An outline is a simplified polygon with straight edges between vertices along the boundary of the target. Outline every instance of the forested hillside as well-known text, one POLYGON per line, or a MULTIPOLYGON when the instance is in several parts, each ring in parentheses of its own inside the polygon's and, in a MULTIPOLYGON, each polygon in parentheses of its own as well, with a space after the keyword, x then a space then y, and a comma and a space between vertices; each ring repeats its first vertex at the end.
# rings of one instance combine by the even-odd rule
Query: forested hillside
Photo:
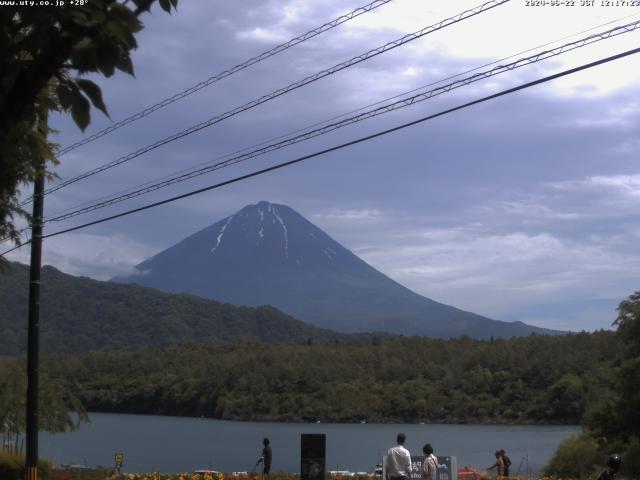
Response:
POLYGON ((611 381, 611 369, 620 350, 619 341, 611 331, 554 336, 533 336, 508 340, 478 341, 467 338, 444 340, 420 338, 374 341, 366 345, 283 345, 244 343, 231 347, 198 345, 164 348, 147 348, 133 352, 114 353, 96 352, 74 356, 60 355, 46 356, 42 368, 53 376, 64 378, 71 382, 89 410, 95 411, 202 416, 226 419, 298 421, 349 422, 364 420, 369 422, 578 423, 586 409, 611 381))
MULTIPOLYGON (((239 307, 185 294, 170 294, 139 286, 118 284, 68 275, 47 266, 42 269, 41 328, 41 347, 43 351, 76 353, 94 350, 128 350, 150 345, 165 346, 188 342, 236 342, 242 339, 268 342, 353 341, 357 339, 309 325, 268 306, 255 308, 239 307)), ((27 343, 28 266, 12 262, 8 271, 0 271, 0 354, 14 355, 25 351, 27 343)))

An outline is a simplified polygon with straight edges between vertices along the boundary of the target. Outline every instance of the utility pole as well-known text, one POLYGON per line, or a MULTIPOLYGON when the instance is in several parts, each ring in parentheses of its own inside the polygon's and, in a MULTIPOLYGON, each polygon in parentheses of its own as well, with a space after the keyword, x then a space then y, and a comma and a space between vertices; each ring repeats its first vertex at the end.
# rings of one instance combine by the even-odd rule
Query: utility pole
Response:
POLYGON ((45 171, 44 159, 35 166, 35 173, 33 201, 30 273, 28 318, 27 382, 26 425, 26 480, 38 480, 38 453, 39 407, 38 403, 39 395, 39 333, 41 270, 42 242, 42 228, 43 214, 45 171))

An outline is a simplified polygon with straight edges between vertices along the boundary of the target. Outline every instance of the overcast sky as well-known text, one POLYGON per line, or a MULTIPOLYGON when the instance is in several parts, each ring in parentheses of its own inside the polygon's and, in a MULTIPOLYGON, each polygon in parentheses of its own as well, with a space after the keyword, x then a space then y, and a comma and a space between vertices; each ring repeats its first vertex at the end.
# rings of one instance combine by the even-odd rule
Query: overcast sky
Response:
MULTIPOLYGON (((492 318, 568 330, 610 328, 618 302, 640 288, 640 94, 640 56, 636 55, 503 97, 293 166, 168 205, 44 241, 44 261, 68 273, 104 279, 129 271, 134 265, 247 205, 263 200, 289 205, 376 268, 420 294, 492 318)), ((582 6, 526 6, 525 0, 515 0, 323 79, 46 197, 47 216, 222 156, 550 42, 546 49, 640 18, 640 7, 582 6)), ((114 122, 364 4, 367 0, 182 1, 171 17, 157 8, 143 18, 145 23, 134 58, 136 79, 120 73, 109 79, 97 78, 114 122)), ((62 157, 57 172, 63 180, 107 162, 362 53, 482 3, 469 1, 397 0, 208 87, 144 119, 62 157)), ((407 122, 531 80, 639 46, 640 32, 631 32, 555 58, 482 81, 401 110, 94 213, 47 225, 46 234, 214 183, 407 122)), ((83 136, 66 117, 55 117, 56 142, 66 147, 83 136)), ((88 135, 108 126, 111 121, 95 111, 88 135)), ((28 247, 9 256, 27 263, 28 247)))

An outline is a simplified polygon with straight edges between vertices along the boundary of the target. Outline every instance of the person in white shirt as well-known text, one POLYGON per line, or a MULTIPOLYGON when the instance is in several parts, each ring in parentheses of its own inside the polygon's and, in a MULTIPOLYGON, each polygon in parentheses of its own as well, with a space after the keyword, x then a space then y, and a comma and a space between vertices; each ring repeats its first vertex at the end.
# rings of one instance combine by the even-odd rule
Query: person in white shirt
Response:
POLYGON ((399 433, 397 436, 397 446, 390 448, 387 454, 385 463, 387 480, 409 480, 411 475, 411 456, 409 451, 404 446, 406 439, 405 433, 399 433))
POLYGON ((436 480, 437 476, 437 457, 434 455, 432 445, 428 443, 423 446, 423 452, 425 456, 422 466, 421 477, 425 480, 436 480))

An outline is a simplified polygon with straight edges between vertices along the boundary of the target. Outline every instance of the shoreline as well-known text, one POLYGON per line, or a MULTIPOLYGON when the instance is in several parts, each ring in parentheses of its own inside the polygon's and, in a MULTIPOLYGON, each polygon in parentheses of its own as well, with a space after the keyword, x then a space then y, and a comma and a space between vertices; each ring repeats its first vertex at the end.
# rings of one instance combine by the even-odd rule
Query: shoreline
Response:
POLYGON ((87 410, 88 415, 96 414, 106 414, 169 418, 191 419, 200 420, 211 420, 224 422, 253 423, 301 424, 316 425, 314 424, 335 425, 441 425, 454 426, 456 425, 465 426, 525 427, 546 426, 569 427, 581 427, 581 423, 563 422, 530 422, 518 423, 503 421, 505 422, 476 422, 454 421, 457 420, 436 422, 428 421, 405 421, 401 420, 379 421, 366 421, 359 420, 340 422, 324 421, 321 419, 314 421, 282 419, 274 418, 224 418, 201 416, 184 415, 173 413, 169 414, 157 413, 118 411, 120 410, 87 410))
POLYGON ((55 434, 41 434, 39 443, 43 457, 60 464, 112 465, 115 452, 124 453, 124 468, 128 471, 147 471, 158 470, 166 472, 193 471, 203 467, 219 471, 250 471, 260 454, 263 438, 269 438, 274 449, 273 471, 300 472, 301 434, 326 434, 327 450, 327 470, 370 471, 394 442, 398 432, 404 432, 407 437, 407 448, 414 454, 419 453, 426 442, 431 443, 439 456, 456 456, 459 466, 487 467, 496 449, 506 448, 515 464, 524 456, 534 472, 543 467, 551 457, 560 442, 578 432, 580 426, 539 425, 535 426, 424 424, 338 424, 250 422, 189 417, 121 414, 90 412, 91 424, 83 424, 78 431, 55 434))

